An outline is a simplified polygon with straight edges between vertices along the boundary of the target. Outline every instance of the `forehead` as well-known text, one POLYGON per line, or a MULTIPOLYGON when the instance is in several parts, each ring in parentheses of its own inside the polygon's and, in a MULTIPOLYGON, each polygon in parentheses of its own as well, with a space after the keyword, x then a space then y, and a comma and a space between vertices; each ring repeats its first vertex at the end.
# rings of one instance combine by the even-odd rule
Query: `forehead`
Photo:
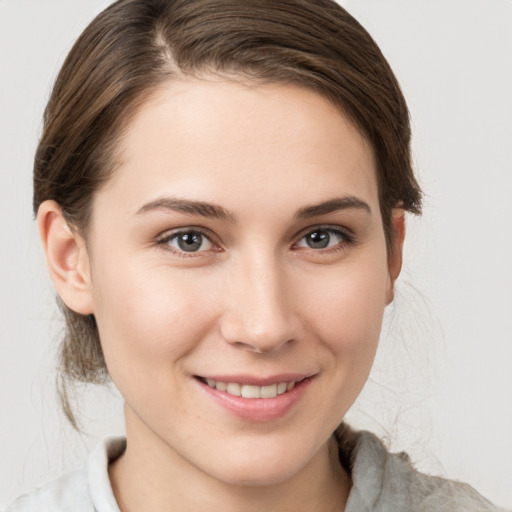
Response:
POLYGON ((328 195, 350 194, 364 197, 367 202, 378 198, 373 151, 360 133, 334 105, 318 93, 297 86, 272 84, 260 85, 213 78, 177 80, 165 84, 153 93, 138 110, 127 126, 119 146, 120 163, 118 171, 104 189, 106 193, 117 190, 128 208, 138 209, 140 202, 155 199, 155 194, 168 195, 185 194, 199 200, 228 199, 232 202, 243 195, 246 203, 253 202, 257 206, 274 199, 276 190, 304 204, 326 199, 328 195))

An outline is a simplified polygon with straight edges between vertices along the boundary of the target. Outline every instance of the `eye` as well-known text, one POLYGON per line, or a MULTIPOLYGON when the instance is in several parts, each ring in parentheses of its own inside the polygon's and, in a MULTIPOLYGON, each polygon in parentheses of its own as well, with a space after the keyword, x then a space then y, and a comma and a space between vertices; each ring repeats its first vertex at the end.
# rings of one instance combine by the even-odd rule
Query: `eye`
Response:
POLYGON ((309 232, 299 240, 299 242, 295 245, 300 248, 319 249, 324 249, 333 248, 352 241, 351 237, 342 231, 332 228, 319 228, 309 232))
POLYGON ((175 233, 159 241, 159 243, 164 244, 177 251, 191 253, 207 251, 211 250, 214 246, 213 244, 207 236, 199 231, 190 230, 188 231, 183 231, 175 233))

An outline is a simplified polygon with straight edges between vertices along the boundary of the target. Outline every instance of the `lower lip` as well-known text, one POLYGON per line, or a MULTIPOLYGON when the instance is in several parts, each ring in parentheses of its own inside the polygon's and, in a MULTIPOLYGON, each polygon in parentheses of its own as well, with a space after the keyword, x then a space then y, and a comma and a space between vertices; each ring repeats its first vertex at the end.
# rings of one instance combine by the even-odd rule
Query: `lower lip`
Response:
POLYGON ((304 394, 312 379, 313 378, 309 377, 297 383, 294 388, 284 393, 273 398, 256 398, 252 399, 239 396, 234 396, 210 387, 199 379, 195 379, 200 386, 213 400, 235 415, 242 419, 253 422, 266 422, 278 419, 283 416, 293 408, 304 394))

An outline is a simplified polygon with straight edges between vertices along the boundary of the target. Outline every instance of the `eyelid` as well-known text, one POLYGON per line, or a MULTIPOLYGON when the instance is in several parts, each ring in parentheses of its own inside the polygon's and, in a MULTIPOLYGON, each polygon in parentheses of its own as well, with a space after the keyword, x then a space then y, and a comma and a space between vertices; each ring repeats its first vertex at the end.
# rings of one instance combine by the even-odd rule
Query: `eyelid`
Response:
POLYGON ((328 258, 338 257, 342 255, 347 251, 357 244, 356 236, 353 230, 337 225, 318 225, 309 227, 305 230, 302 230, 297 236, 291 248, 295 254, 305 256, 319 262, 332 261, 328 258), (334 232, 342 239, 333 245, 322 248, 316 248, 298 245, 307 235, 316 231, 321 231, 334 232))
POLYGON ((319 230, 332 231, 337 232, 343 235, 347 240, 347 242, 355 242, 356 238, 356 235, 353 230, 344 226, 328 224, 321 224, 317 225, 310 226, 301 230, 294 238, 296 241, 300 240, 307 235, 311 233, 319 230))
POLYGON ((194 232, 198 233, 207 238, 214 247, 221 249, 221 245, 217 236, 209 229, 198 226, 188 226, 184 227, 180 227, 167 230, 155 237, 154 242, 166 250, 184 257, 196 257, 202 255, 205 253, 211 252, 211 248, 210 250, 192 252, 182 251, 168 245, 168 242, 174 237, 180 234, 194 232))
MULTIPOLYGON (((181 233, 196 232, 206 237, 214 246, 213 252, 219 252, 223 250, 221 241, 218 236, 209 229, 199 226, 191 225, 193 226, 184 226, 170 229, 162 232, 154 238, 154 243, 177 255, 184 257, 194 257, 203 256, 207 253, 212 252, 212 250, 189 252, 177 250, 166 243, 175 236, 181 233)), ((326 224, 321 224, 306 227, 295 235, 293 246, 297 246, 299 241, 309 234, 315 231, 322 230, 339 233, 343 237, 342 241, 334 246, 322 249, 310 249, 318 253, 332 251, 346 245, 352 245, 356 243, 356 236, 353 230, 345 226, 326 224)))

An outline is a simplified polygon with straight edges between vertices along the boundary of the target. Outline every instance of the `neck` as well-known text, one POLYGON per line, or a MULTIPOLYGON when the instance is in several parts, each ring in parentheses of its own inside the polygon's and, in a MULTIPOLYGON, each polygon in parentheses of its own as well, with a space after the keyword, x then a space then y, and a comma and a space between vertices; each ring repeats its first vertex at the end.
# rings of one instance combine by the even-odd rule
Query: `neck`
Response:
POLYGON ((309 512, 313 510, 339 512, 344 510, 351 484, 350 479, 339 464, 337 443, 332 439, 323 445, 311 460, 297 473, 281 482, 262 485, 236 485, 218 480, 185 460, 160 439, 140 441, 140 436, 133 436, 127 421, 127 448, 124 454, 109 467, 109 474, 116 499, 122 512, 133 512, 141 510, 150 510, 154 512, 167 512, 177 510, 188 512, 200 510, 206 512, 222 510, 226 512, 259 512, 263 510, 270 512, 309 512))

